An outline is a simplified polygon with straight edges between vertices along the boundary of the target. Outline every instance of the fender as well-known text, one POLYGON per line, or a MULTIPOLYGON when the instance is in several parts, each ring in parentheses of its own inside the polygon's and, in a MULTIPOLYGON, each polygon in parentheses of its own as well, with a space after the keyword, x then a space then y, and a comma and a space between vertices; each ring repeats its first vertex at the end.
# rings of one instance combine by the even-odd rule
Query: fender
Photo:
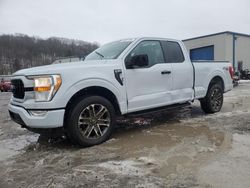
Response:
POLYGON ((79 81, 72 85, 68 88, 64 95, 64 99, 65 103, 64 106, 66 106, 68 102, 73 96, 76 93, 85 88, 94 86, 97 87, 103 87, 111 91, 116 97, 119 104, 120 109, 122 114, 126 112, 127 112, 126 96, 125 94, 123 95, 117 87, 109 81, 105 79, 92 78, 88 78, 79 81))
POLYGON ((205 89, 205 93, 204 97, 205 96, 208 90, 209 85, 212 79, 216 77, 216 76, 221 77, 222 80, 225 85, 225 83, 226 77, 224 73, 222 71, 218 70, 217 70, 215 71, 214 71, 209 74, 208 73, 207 79, 205 79, 206 82, 204 83, 205 89))

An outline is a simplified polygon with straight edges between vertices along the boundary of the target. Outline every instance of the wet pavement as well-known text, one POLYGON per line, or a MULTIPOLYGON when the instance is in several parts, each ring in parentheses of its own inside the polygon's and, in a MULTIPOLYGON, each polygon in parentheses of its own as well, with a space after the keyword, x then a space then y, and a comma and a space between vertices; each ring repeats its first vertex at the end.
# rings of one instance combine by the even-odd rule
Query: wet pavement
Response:
POLYGON ((28 131, 11 121, 7 112, 7 105, 10 97, 10 93, 0 93, 0 187, 128 187, 235 187, 250 187, 250 82, 241 82, 239 86, 225 94, 224 103, 221 112, 206 116, 201 110, 197 101, 192 105, 178 109, 134 118, 120 119, 110 140, 100 145, 88 148, 79 148, 73 145, 63 138, 51 139, 47 142, 39 142, 39 135, 28 131))

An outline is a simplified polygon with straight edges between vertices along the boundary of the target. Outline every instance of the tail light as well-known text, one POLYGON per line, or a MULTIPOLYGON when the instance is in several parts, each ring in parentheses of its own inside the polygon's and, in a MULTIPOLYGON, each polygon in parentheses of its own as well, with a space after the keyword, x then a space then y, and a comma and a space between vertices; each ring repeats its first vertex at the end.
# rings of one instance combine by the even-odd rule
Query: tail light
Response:
POLYGON ((233 79, 234 73, 234 68, 231 66, 229 66, 229 72, 232 79, 233 79))

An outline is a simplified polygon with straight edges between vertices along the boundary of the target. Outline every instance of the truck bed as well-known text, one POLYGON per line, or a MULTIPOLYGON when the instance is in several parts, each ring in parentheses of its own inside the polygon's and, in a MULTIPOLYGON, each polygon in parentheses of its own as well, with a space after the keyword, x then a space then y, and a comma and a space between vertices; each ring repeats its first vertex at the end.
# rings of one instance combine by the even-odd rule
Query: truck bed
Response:
POLYGON ((209 83, 210 80, 216 76, 220 76, 223 80, 224 86, 224 92, 226 92, 232 89, 233 87, 229 69, 230 63, 226 61, 193 61, 194 71, 194 80, 195 98, 197 99, 202 98, 206 95, 209 83))

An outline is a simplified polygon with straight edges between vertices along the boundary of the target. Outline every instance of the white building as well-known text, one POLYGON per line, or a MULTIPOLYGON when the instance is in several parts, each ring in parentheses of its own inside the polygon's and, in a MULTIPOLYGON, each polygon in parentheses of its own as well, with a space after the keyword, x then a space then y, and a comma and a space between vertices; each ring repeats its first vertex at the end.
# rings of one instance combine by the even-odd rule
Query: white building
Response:
POLYGON ((192 38, 184 40, 183 41, 189 53, 192 60, 201 60, 222 61, 228 61, 234 65, 234 70, 250 69, 250 35, 246 34, 238 33, 227 31, 223 32, 192 38))

